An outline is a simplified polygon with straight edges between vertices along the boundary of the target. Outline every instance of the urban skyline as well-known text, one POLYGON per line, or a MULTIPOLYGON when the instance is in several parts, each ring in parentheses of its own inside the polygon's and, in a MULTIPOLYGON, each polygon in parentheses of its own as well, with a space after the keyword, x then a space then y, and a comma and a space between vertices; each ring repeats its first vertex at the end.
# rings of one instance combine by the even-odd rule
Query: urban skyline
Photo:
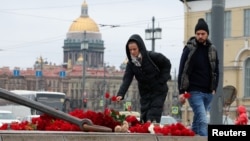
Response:
MULTIPOLYGON (((55 1, 51 2, 45 1, 40 1, 32 2, 27 0, 26 4, 16 1, 17 5, 12 5, 5 0, 1 8, 0 6, 2 18, 5 22, 6 26, 2 26, 1 47, 0 67, 9 66, 10 68, 19 67, 22 69, 33 67, 37 58, 41 56, 49 62, 59 65, 63 63, 63 41, 66 37, 67 32, 72 22, 80 16, 80 8, 84 0, 70 1, 55 1)), ((143 38, 145 35, 145 29, 152 27, 152 17, 155 16, 155 26, 162 28, 162 39, 156 40, 156 51, 158 51, 169 57, 173 65, 172 70, 177 69, 182 48, 183 48, 183 29, 184 31, 183 7, 182 3, 178 1, 170 3, 176 5, 176 7, 170 6, 167 2, 159 0, 155 1, 149 0, 143 1, 143 6, 141 0, 137 1, 111 1, 113 0, 102 2, 86 0, 89 8, 89 15, 99 26, 100 32, 104 41, 105 47, 104 57, 105 63, 118 69, 119 65, 124 61, 126 57, 125 52, 120 52, 125 48, 125 44, 129 36, 134 33, 139 33, 143 38), (158 2, 163 4, 162 5, 154 4, 158 2), (153 9, 150 13, 148 9, 153 9)), ((148 49, 151 50, 151 40, 145 40, 148 49)))

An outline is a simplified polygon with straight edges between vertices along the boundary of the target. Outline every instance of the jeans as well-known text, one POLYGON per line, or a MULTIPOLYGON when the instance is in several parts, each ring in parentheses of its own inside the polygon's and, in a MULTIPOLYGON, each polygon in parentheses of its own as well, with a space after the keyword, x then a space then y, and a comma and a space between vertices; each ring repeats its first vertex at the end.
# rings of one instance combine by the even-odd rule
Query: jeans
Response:
POLYGON ((207 126, 208 126, 207 119, 207 113, 210 109, 210 105, 213 97, 213 94, 211 93, 205 93, 197 91, 191 91, 190 93, 191 95, 188 101, 192 109, 194 114, 193 118, 192 129, 195 133, 201 136, 206 136, 208 135, 207 126))

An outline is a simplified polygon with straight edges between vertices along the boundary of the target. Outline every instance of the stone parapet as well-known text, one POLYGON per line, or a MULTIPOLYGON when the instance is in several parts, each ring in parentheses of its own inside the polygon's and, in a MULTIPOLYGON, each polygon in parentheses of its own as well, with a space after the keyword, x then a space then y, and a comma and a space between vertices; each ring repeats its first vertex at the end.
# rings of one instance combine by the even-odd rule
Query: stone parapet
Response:
POLYGON ((123 133, 117 133, 89 132, 71 132, 59 131, 61 132, 55 131, 23 131, 3 130, 1 131, 0 132, 0 141, 207 141, 207 137, 195 136, 163 136, 151 134, 123 133))

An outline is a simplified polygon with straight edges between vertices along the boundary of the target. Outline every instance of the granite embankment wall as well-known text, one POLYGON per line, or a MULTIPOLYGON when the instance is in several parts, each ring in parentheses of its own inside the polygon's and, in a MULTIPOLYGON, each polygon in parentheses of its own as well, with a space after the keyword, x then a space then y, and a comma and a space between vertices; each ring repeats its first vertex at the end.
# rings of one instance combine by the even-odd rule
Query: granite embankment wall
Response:
POLYGON ((118 133, 88 132, 63 132, 43 131, 14 131, 10 130, 12 131, 0 131, 0 141, 207 141, 207 137, 195 136, 164 136, 149 134, 144 134, 118 133))

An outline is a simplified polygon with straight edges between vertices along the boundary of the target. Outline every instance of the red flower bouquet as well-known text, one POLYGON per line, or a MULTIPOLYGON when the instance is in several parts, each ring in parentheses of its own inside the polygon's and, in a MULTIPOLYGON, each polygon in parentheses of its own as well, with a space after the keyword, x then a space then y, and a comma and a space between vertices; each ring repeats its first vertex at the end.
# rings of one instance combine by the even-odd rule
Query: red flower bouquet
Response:
MULTIPOLYGON (((81 110, 77 109, 69 113, 71 115, 81 119, 86 118, 92 120, 93 124, 107 127, 111 128, 113 132, 117 132, 138 133, 144 133, 159 134, 169 136, 167 135, 176 136, 193 136, 194 134, 193 130, 188 129, 180 123, 171 125, 166 125, 162 126, 150 122, 144 123, 140 123, 135 116, 126 116, 119 113, 119 112, 112 109, 105 109, 103 113, 101 112, 95 112, 90 110, 86 111, 81 110)), ((81 131, 81 129, 76 125, 60 119, 55 118, 48 115, 44 114, 39 117, 33 118, 31 122, 26 121, 18 123, 19 122, 12 123, 8 126, 8 124, 3 124, 0 128, 0 130, 7 130, 8 127, 12 130, 36 130, 59 131, 81 131)))

